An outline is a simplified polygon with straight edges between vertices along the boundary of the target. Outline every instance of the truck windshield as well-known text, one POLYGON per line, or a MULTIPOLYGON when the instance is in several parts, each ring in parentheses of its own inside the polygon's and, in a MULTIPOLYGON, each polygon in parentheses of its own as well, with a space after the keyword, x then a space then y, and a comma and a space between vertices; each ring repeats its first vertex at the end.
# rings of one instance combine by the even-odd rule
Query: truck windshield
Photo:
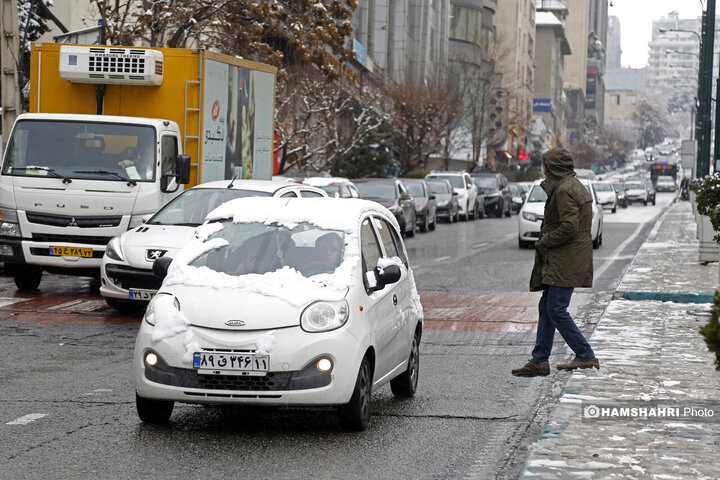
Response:
POLYGON ((9 141, 2 170, 3 175, 62 178, 67 179, 93 179, 109 181, 155 181, 156 156, 154 127, 148 126, 89 122, 45 120, 23 120, 18 122, 9 141))

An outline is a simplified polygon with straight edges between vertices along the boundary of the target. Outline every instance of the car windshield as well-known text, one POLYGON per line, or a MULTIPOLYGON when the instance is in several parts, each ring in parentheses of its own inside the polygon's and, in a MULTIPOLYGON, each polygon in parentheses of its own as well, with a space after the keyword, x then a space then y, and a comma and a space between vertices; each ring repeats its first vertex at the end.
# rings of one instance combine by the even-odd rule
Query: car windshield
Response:
POLYGON ((674 185, 674 180, 670 177, 659 177, 657 181, 659 183, 673 183, 674 185))
POLYGON ((272 196, 269 192, 223 188, 223 189, 196 188, 185 191, 158 211, 147 223, 154 225, 178 225, 197 226, 203 223, 207 214, 223 203, 236 198, 251 197, 272 196))
POLYGON ((432 193, 440 194, 444 194, 451 193, 449 189, 446 182, 437 180, 429 180, 428 183, 430 187, 432 193))
POLYGON ((424 189, 421 183, 417 182, 408 182, 405 184, 411 196, 416 197, 422 198, 426 196, 424 189))
POLYGON ((446 179, 450 181, 451 185, 455 188, 464 189, 465 187, 464 180, 462 176, 458 175, 432 175, 427 178, 430 179, 446 179))
POLYGON ((310 223, 302 222, 291 228, 285 225, 258 223, 234 223, 230 220, 221 221, 223 228, 208 236, 206 242, 212 242, 221 245, 200 255, 188 264, 194 267, 206 267, 216 272, 237 276, 252 274, 265 274, 288 267, 296 270, 306 277, 324 273, 333 273, 343 260, 345 245, 345 237, 342 231, 324 229, 310 223), (216 239, 224 240, 218 243, 216 239))
POLYGON ((363 198, 396 199, 396 188, 394 182, 371 182, 357 182, 356 187, 363 198))
POLYGON ((318 187, 320 188, 326 192, 330 197, 340 197, 340 187, 336 185, 327 185, 326 186, 322 186, 318 187))
POLYGON ((594 183, 593 185, 596 191, 599 192, 611 192, 613 191, 613 187, 609 184, 605 183, 594 183))
POLYGON ((643 189, 645 188, 643 184, 638 182, 631 182, 625 184, 625 188, 626 190, 631 189, 643 189))
POLYGON ((476 176, 472 178, 479 188, 484 189, 497 189, 498 185, 497 178, 493 176, 476 176))
POLYGON ((149 126, 94 122, 22 120, 15 127, 8 147, 8 152, 2 171, 3 175, 57 177, 67 179, 97 179, 111 181, 153 181, 156 159, 154 129, 149 126))
POLYGON ((547 195, 540 185, 535 185, 530 192, 527 201, 528 203, 535 202, 543 202, 547 201, 547 195))
POLYGON ((624 188, 623 188, 622 184, 617 184, 613 183, 613 186, 616 191, 616 192, 620 193, 624 192, 624 188))

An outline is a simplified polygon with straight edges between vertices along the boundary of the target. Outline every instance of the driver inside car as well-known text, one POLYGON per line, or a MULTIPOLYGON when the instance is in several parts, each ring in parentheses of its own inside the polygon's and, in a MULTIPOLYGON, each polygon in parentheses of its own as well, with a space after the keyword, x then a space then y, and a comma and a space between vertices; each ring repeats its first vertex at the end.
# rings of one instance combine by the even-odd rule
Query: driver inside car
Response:
POLYGON ((315 247, 318 252, 318 259, 323 262, 335 267, 339 266, 341 258, 343 243, 342 238, 337 233, 331 232, 316 238, 315 247))

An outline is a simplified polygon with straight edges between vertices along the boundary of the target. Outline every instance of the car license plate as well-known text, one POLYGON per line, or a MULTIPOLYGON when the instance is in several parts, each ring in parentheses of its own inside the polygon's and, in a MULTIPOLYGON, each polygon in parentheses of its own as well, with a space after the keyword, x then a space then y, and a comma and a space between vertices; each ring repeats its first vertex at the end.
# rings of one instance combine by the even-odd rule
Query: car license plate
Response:
POLYGON ((50 255, 59 256, 73 256, 91 258, 93 255, 93 249, 91 248, 76 247, 64 246, 50 246, 49 251, 50 255))
POLYGON ((129 291, 129 298, 132 300, 148 301, 152 299, 158 291, 154 290, 136 289, 131 288, 129 291))
POLYGON ((198 373, 214 373, 229 374, 252 375, 263 375, 267 373, 269 366, 269 355, 249 353, 217 352, 199 351, 201 352, 194 352, 193 359, 193 368, 198 369, 198 373))

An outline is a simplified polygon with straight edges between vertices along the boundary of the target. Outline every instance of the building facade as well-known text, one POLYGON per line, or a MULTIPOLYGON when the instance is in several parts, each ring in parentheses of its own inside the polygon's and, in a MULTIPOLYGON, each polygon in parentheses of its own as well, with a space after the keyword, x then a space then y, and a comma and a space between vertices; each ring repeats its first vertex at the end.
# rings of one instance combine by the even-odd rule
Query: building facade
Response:
POLYGON ((515 156, 520 148, 527 149, 527 138, 532 116, 532 109, 535 65, 535 22, 536 0, 501 0, 498 4, 495 16, 497 61, 497 70, 502 76, 502 89, 508 93, 508 137, 506 150, 511 156, 515 156))
POLYGON ((612 123, 623 123, 630 122, 637 105, 645 97, 644 78, 645 69, 607 69, 605 77, 606 94, 605 99, 605 120, 607 124, 612 123))
POLYGON ((622 69, 621 60, 622 51, 621 46, 621 27, 619 18, 615 16, 608 16, 607 55, 607 69, 622 69))

